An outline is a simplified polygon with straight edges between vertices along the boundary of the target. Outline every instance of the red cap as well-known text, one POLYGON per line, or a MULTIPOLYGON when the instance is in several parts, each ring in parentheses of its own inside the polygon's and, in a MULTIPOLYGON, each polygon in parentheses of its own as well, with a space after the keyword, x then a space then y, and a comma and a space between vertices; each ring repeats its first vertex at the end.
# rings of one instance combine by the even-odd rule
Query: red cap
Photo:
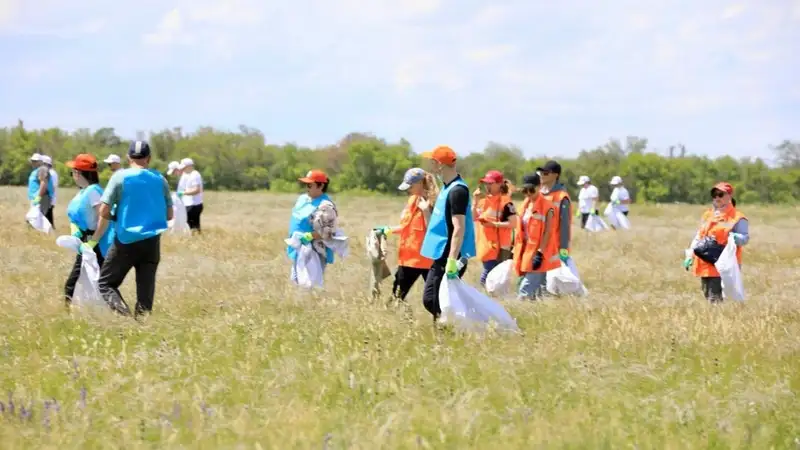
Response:
POLYGON ((733 195, 734 191, 734 189, 731 184, 730 184, 726 182, 719 182, 711 189, 713 190, 717 190, 728 193, 729 195, 733 195))
POLYGON ((90 154, 78 154, 73 161, 68 161, 65 165, 70 168, 82 171, 94 172, 98 171, 98 166, 96 158, 90 154))
POLYGON ((438 146, 431 151, 425 152, 421 155, 423 158, 430 159, 445 165, 454 165, 456 161, 456 155, 454 151, 448 146, 440 145, 442 146, 438 146))
POLYGON ((480 183, 501 183, 505 180, 503 174, 499 171, 491 170, 486 173, 484 177, 480 179, 480 183))
POLYGON ((319 170, 312 170, 307 173, 305 177, 299 178, 298 180, 303 183, 326 183, 330 181, 327 176, 323 171, 319 170))

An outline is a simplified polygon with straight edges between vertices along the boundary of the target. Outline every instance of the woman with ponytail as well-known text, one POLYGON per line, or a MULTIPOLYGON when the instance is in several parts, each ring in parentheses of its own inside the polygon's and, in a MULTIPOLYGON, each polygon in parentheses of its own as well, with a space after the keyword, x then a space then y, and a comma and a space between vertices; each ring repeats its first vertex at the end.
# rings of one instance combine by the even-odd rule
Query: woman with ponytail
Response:
POLYGON ((484 285, 489 272, 500 263, 513 257, 512 248, 512 236, 517 223, 517 216, 514 204, 510 196, 512 188, 501 172, 491 169, 480 181, 486 189, 487 195, 482 194, 480 187, 473 193, 472 210, 473 219, 476 223, 476 233, 477 255, 483 263, 483 269, 479 282, 484 285))
POLYGON ((422 256, 420 252, 430 218, 432 207, 440 190, 433 175, 420 168, 412 168, 405 173, 402 184, 398 185, 399 190, 407 192, 409 196, 405 208, 401 214, 400 225, 395 227, 384 226, 376 228, 386 236, 399 235, 398 252, 398 263, 393 285, 393 296, 398 300, 403 301, 418 278, 426 279, 433 260, 422 256))

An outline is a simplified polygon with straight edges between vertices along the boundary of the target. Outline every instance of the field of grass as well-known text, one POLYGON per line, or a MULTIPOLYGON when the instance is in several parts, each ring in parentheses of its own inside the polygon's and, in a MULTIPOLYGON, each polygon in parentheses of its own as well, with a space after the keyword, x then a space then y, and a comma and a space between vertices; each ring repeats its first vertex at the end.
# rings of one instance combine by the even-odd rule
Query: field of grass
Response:
MULTIPOLYGON (((590 293, 586 299, 560 298, 538 303, 503 302, 525 332, 519 336, 434 333, 418 284, 409 296, 413 320, 403 310, 368 299, 369 266, 362 245, 369 226, 397 223, 403 199, 336 197, 345 230, 353 237, 350 257, 327 270, 325 294, 298 293, 289 286, 283 242, 294 197, 255 193, 206 193, 203 235, 195 238, 164 236, 154 313, 144 324, 109 314, 90 315, 63 310, 62 289, 74 256, 54 244, 55 237, 25 230, 27 204, 23 188, 0 189, 0 448, 74 449, 203 448, 247 449, 290 448, 364 449, 395 448, 501 449, 522 448, 711 448, 800 449, 800 213, 798 209, 739 205, 750 218, 752 238, 744 257, 745 287, 749 296, 744 304, 707 305, 699 290, 699 282, 681 268, 682 256, 699 220, 702 206, 634 206, 631 231, 588 235, 574 228, 573 254, 590 293)), ((64 209, 74 191, 61 189, 56 218, 57 234, 69 233, 64 209)), ((134 306, 133 272, 122 287, 127 301, 134 306)), ((465 278, 476 286, 480 269, 473 259, 465 278)))

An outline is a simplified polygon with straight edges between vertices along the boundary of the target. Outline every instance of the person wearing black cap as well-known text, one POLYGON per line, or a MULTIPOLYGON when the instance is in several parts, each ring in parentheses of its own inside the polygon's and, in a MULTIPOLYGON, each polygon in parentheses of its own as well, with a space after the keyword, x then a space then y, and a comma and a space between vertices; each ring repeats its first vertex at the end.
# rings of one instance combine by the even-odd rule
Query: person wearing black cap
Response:
POLYGON ((565 187, 560 181, 560 176, 562 171, 561 166, 557 161, 551 160, 541 167, 537 168, 537 172, 540 176, 542 181, 541 194, 555 205, 557 209, 555 224, 556 238, 559 244, 559 258, 566 264, 569 259, 569 255, 571 235, 571 222, 572 218, 570 197, 565 187))
POLYGON ((113 311, 123 315, 130 315, 131 311, 118 290, 131 268, 136 269, 136 281, 137 301, 134 312, 137 317, 152 310, 155 289, 157 268, 160 261, 160 234, 168 229, 167 222, 173 218, 172 200, 167 180, 156 170, 150 168, 151 150, 148 142, 136 140, 131 143, 128 153, 129 167, 116 171, 109 181, 101 200, 99 223, 95 235, 102 236, 109 224, 112 209, 116 208, 114 227, 114 240, 101 269, 98 284, 100 294, 113 311))

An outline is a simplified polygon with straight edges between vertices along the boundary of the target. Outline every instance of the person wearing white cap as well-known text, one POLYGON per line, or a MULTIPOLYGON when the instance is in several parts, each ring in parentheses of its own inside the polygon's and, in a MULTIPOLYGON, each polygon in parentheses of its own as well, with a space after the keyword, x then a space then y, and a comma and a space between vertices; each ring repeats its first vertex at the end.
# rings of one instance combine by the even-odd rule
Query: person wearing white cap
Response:
POLYGON ((186 206, 186 211, 187 223, 193 232, 201 232, 200 218, 203 208, 203 182, 201 174, 194 168, 194 164, 192 158, 183 158, 178 167, 182 173, 178 185, 177 194, 186 206))
POLYGON ((38 153, 34 153, 30 159, 33 169, 28 178, 28 198, 32 206, 38 206, 42 214, 49 220, 50 224, 54 227, 52 213, 52 203, 55 193, 55 189, 54 180, 50 172, 50 167, 45 163, 49 160, 50 164, 52 162, 49 157, 42 155, 38 153))
POLYGON ((110 154, 104 159, 104 163, 108 164, 112 172, 113 173, 120 169, 121 167, 121 159, 118 155, 114 154, 110 154))
POLYGON ((614 176, 609 183, 614 188, 610 196, 610 203, 617 209, 627 216, 629 212, 629 205, 631 202, 629 193, 623 184, 622 178, 618 176, 614 176))
POLYGON ((173 176, 171 175, 179 176, 179 178, 182 174, 182 171, 180 167, 180 163, 177 161, 172 161, 168 164, 167 175, 168 176, 173 176))
POLYGON ((599 193, 598 188, 591 183, 590 177, 586 175, 581 175, 577 183, 581 188, 578 198, 579 200, 579 207, 576 213, 576 218, 579 213, 581 217, 581 228, 585 228, 588 218, 592 215, 597 215, 598 213, 596 208, 599 197, 599 193))

